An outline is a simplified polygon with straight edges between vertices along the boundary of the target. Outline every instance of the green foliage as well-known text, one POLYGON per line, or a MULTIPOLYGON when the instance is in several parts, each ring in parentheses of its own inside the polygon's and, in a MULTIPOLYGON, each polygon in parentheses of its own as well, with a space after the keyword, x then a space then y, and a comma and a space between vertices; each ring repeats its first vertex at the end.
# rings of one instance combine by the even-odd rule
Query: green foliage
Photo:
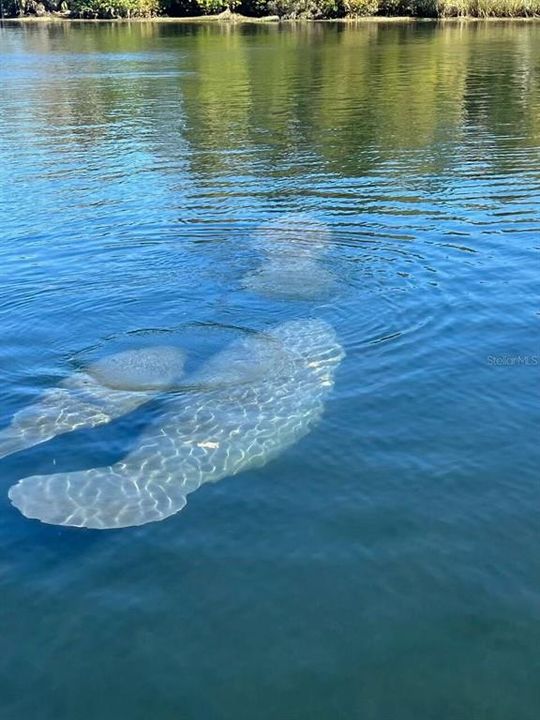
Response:
POLYGON ((161 14, 174 17, 175 16, 180 16, 178 17, 200 14, 197 8, 195 0, 160 0, 161 10, 161 14))
POLYGON ((15 17, 21 14, 23 14, 24 10, 21 0, 3 0, 3 10, 4 14, 8 17, 15 17))
POLYGON ((46 13, 70 10, 74 18, 123 18, 150 17, 163 14, 173 16, 214 15, 227 10, 235 11, 247 16, 276 15, 284 19, 327 19, 345 17, 380 16, 451 17, 540 17, 540 0, 0 0, 3 4, 4 14, 8 16, 29 15, 42 15, 46 13))
MULTIPOLYGON (((408 14, 420 17, 475 17, 479 18, 498 17, 533 17, 540 16, 540 0, 411 0, 408 14)), ((400 0, 382 0, 383 3, 394 2, 400 2, 400 0)))
POLYGON ((196 10, 198 10, 198 14, 207 15, 217 14, 227 10, 235 10, 240 4, 240 0, 195 0, 196 10))
POLYGON ((378 14, 385 16, 407 16, 412 14, 412 4, 415 0, 380 0, 379 3, 378 14))
POLYGON ((246 16, 261 17, 269 14, 268 0, 240 0, 240 2, 235 8, 238 13, 246 16))
POLYGON ((227 8, 226 3, 222 0, 199 0, 197 3, 197 8, 200 10, 201 14, 216 14, 222 12, 227 8))
POLYGON ((346 15, 350 17, 372 16, 377 14, 379 7, 379 0, 343 0, 343 7, 346 15))
POLYGON ((276 15, 285 19, 325 19, 330 18, 343 17, 345 14, 341 0, 269 0, 266 14, 271 15, 276 15))
POLYGON ((470 0, 437 0, 435 10, 435 15, 439 17, 462 17, 471 14, 471 5, 470 0))
POLYGON ((470 0, 474 5, 474 15, 481 18, 490 17, 534 17, 540 15, 540 0, 470 0))
POLYGON ((33 15, 40 16, 52 12, 63 10, 62 0, 1 0, 4 14, 8 17, 14 17, 22 15, 33 15))
POLYGON ((429 18, 438 16, 438 10, 439 0, 411 0, 409 7, 409 12, 407 14, 419 17, 424 17, 429 18))
POLYGON ((70 9, 74 17, 94 19, 99 18, 120 18, 151 17, 160 14, 161 10, 160 0, 71 0, 70 5, 70 9))

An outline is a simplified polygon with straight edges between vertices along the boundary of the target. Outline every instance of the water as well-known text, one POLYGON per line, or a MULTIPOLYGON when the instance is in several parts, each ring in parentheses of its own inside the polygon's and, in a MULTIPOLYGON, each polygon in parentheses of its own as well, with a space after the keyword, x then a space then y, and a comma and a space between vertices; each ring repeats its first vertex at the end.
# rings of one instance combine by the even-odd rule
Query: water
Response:
POLYGON ((4 25, 0 30, 0 172, 1 194, 0 297, 2 424, 78 368, 108 353, 153 344, 186 345, 194 368, 233 339, 294 319, 317 317, 331 324, 346 352, 318 427, 267 465, 199 488, 179 515, 137 528, 100 532, 42 524, 24 518, 7 500, 9 486, 29 475, 89 468, 121 460, 161 405, 158 399, 107 426, 72 433, 3 459, 0 499, 1 593, 0 717, 4 720, 176 719, 191 720, 417 719, 536 720, 540 712, 538 658, 540 603, 538 444, 539 403, 540 27, 534 23, 248 26, 106 24, 4 25), (247 287, 245 279, 269 262, 255 240, 260 223, 301 211, 328 225, 332 235, 306 298, 296 280, 287 278, 288 292, 274 294, 247 287))

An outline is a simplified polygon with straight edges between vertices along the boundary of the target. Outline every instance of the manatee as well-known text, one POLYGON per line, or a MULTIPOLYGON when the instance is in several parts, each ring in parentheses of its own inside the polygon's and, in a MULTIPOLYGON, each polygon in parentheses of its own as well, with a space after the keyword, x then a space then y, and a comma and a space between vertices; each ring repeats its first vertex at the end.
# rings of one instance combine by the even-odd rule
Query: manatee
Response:
POLYGON ((265 296, 286 299, 311 300, 329 295, 335 288, 335 278, 333 273, 321 262, 321 258, 328 249, 331 237, 329 227, 304 213, 283 216, 260 226, 254 233, 254 247, 262 254, 262 261, 259 267, 245 275, 242 281, 242 286, 249 291, 265 296))
POLYGON ((260 268, 244 276, 242 285, 245 289, 258 294, 281 299, 304 300, 314 300, 329 296, 335 291, 336 281, 334 274, 324 267, 321 263, 308 259, 297 259, 291 260, 286 257, 273 260, 262 264, 260 268))
POLYGON ((185 506, 187 496, 206 482, 214 482, 248 469, 263 466, 308 433, 321 417, 325 400, 334 383, 334 373, 344 354, 332 328, 321 320, 288 321, 260 335, 254 334, 216 354, 198 372, 198 377, 209 384, 197 386, 193 392, 173 394, 165 404, 164 413, 142 433, 136 448, 121 461, 113 465, 86 470, 28 477, 21 480, 9 489, 10 501, 27 517, 53 524, 102 529, 121 528, 159 521, 176 513, 185 506), (271 362, 249 382, 237 383, 253 358, 262 358, 268 351, 268 336, 274 341, 271 362), (227 382, 232 373, 238 373, 232 384, 227 382), (231 371, 231 358, 236 369, 231 371))
POLYGON ((135 409, 160 391, 168 387, 182 374, 185 358, 184 352, 176 348, 167 346, 157 346, 126 351, 103 358, 63 380, 58 387, 47 390, 38 401, 15 414, 10 425, 0 431, 0 458, 31 447, 65 433, 84 428, 89 428, 107 423, 135 409))
POLYGON ((317 220, 310 213, 289 213, 262 224, 256 229, 253 236, 255 247, 270 257, 283 257, 283 255, 315 259, 323 255, 330 246, 331 238, 331 232, 327 225, 317 220))
POLYGON ((186 377, 185 384, 205 389, 253 383, 263 380, 268 377, 276 377, 293 372, 298 359, 293 348, 289 349, 277 338, 275 332, 248 335, 232 342, 225 348, 208 359, 199 370, 186 377))
POLYGON ((105 357, 88 366, 85 372, 102 385, 115 389, 127 391, 159 391, 167 389, 172 385, 182 376, 185 359, 185 353, 174 346, 156 346, 122 352, 105 357))

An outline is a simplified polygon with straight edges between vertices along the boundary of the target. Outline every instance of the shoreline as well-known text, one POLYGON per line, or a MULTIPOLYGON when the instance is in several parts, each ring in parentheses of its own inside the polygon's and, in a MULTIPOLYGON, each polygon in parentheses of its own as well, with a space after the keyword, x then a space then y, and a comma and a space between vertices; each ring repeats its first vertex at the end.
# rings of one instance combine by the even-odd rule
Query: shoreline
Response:
POLYGON ((214 15, 190 16, 163 16, 123 18, 81 18, 71 17, 67 14, 51 13, 40 16, 32 16, 8 17, 0 18, 0 23, 95 23, 123 24, 130 23, 153 23, 202 24, 206 23, 230 25, 239 24, 261 24, 270 25, 285 24, 289 25, 293 24, 334 23, 359 24, 373 22, 385 24, 390 23, 457 23, 530 22, 540 21, 540 15, 534 16, 502 16, 480 17, 470 15, 446 17, 390 16, 379 15, 354 17, 314 19, 308 18, 281 18, 277 16, 255 17, 242 15, 234 13, 222 13, 214 15))

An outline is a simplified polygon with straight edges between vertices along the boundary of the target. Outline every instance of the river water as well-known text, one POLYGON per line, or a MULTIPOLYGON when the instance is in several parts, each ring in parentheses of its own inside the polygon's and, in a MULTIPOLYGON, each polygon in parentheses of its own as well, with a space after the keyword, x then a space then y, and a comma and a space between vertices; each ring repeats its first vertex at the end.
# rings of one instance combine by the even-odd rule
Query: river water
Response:
MULTIPOLYGON (((265 464, 200 487, 178 514, 143 526, 101 531, 41 523, 23 516, 8 500, 9 487, 28 476, 75 472, 121 462, 169 401, 160 394, 112 423, 68 433, 1 459, 0 514, 0 716, 2 720, 353 720, 537 720, 540 714, 540 558, 539 420, 540 26, 533 23, 214 25, 172 24, 6 24, 0 28, 0 357, 2 426, 89 363, 112 353, 160 344, 186 349, 190 373, 236 338, 268 333, 285 322, 322 320, 344 348, 318 424, 265 464), (276 252, 272 231, 295 226, 284 253, 276 252)), ((189 386, 171 390, 175 407, 201 397, 189 386)), ((263 421, 274 421, 272 402, 261 409, 263 421)))

